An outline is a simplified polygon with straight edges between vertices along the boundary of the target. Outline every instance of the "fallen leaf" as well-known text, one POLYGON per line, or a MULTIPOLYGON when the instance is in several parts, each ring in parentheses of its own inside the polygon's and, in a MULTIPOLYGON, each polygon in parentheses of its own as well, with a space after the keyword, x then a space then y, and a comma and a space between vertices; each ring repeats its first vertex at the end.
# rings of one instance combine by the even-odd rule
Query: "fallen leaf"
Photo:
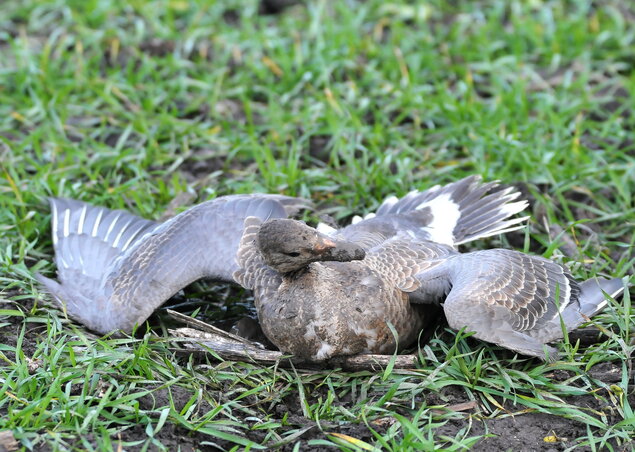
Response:
POLYGON ((451 411, 466 411, 471 410, 477 407, 478 406, 477 401, 473 400, 471 401, 463 402, 448 406, 445 408, 451 411))

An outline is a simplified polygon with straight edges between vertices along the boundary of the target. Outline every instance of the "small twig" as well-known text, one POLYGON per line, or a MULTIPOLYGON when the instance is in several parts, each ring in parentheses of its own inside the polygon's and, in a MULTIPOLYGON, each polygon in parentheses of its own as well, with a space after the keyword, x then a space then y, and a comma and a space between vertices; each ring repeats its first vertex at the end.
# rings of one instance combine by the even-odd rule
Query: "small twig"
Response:
POLYGON ((167 314, 174 319, 201 331, 209 333, 213 335, 220 336, 228 340, 238 342, 251 347, 262 349, 263 346, 255 343, 244 338, 218 328, 214 326, 199 320, 169 309, 167 309, 167 314))
POLYGON ((288 356, 278 351, 264 350, 257 347, 242 337, 240 342, 228 337, 229 333, 217 334, 213 332, 205 332, 188 328, 181 328, 173 330, 169 330, 173 341, 183 345, 184 349, 174 349, 178 353, 202 353, 207 355, 216 356, 222 360, 253 362, 265 365, 277 364, 281 367, 292 367, 313 370, 328 368, 340 368, 346 371, 360 371, 365 370, 377 372, 387 367, 394 358, 394 369, 411 369, 416 367, 417 355, 398 355, 394 357, 390 355, 380 355, 368 354, 338 357, 322 362, 314 362, 288 356))

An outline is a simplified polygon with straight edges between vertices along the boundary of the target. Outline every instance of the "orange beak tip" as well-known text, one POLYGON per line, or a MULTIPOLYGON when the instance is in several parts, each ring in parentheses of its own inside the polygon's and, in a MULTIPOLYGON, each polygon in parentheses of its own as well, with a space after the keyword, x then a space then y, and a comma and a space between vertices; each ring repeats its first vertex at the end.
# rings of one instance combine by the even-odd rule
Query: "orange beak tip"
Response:
POLYGON ((334 248, 336 247, 336 243, 333 241, 327 238, 323 239, 314 246, 313 250, 318 253, 321 253, 334 248))

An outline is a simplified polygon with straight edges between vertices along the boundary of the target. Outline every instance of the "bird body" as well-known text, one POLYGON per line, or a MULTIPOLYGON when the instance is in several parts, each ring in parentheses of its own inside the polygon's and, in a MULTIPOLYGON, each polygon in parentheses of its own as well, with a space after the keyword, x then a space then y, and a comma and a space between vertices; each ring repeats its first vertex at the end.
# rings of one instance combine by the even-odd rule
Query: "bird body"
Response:
POLYGON ((494 249, 459 254, 457 245, 520 228, 527 217, 511 218, 528 205, 513 188, 502 188, 473 176, 442 187, 386 199, 377 211, 340 230, 318 225, 317 229, 287 217, 308 204, 306 200, 276 195, 232 195, 199 204, 160 224, 122 211, 115 211, 67 199, 51 199, 53 242, 59 282, 37 274, 38 279, 69 316, 98 332, 129 331, 145 320, 158 306, 186 285, 202 277, 234 282, 253 290, 259 321, 267 338, 284 352, 318 362, 335 356, 365 353, 388 353, 411 344, 442 305, 450 327, 472 331, 476 337, 527 355, 554 360, 557 351, 545 344, 562 338, 564 330, 573 329, 607 305, 605 294, 615 296, 625 289, 621 279, 596 279, 578 283, 563 266, 547 259, 510 250, 494 249))
POLYGON ((515 201, 519 194, 511 189, 501 189, 494 183, 483 184, 474 176, 443 187, 435 187, 423 192, 412 192, 400 200, 388 198, 374 214, 340 230, 320 227, 316 230, 296 220, 275 219, 264 222, 254 218, 247 218, 237 258, 240 269, 234 273, 235 281, 254 291, 259 318, 265 334, 282 350, 315 361, 346 354, 385 353, 412 343, 433 311, 432 306, 441 303, 451 328, 473 330, 476 337, 531 356, 554 360, 557 351, 545 344, 563 337, 563 327, 570 331, 607 304, 603 291, 614 297, 624 289, 621 279, 593 280, 580 284, 560 265, 547 259, 510 250, 498 249, 461 253, 455 249, 458 244, 519 228, 524 218, 508 219, 525 208, 527 203, 515 201))
MULTIPOLYGON (((283 278, 271 302, 256 302, 264 333, 269 337, 275 338, 277 346, 286 352, 301 356, 311 356, 318 360, 333 356, 363 353, 391 353, 396 348, 396 342, 388 324, 395 325, 398 336, 409 342, 414 339, 423 325, 423 319, 416 306, 411 305, 407 295, 373 268, 356 261, 351 263, 331 262, 316 263, 287 277, 283 278), (337 301, 337 309, 330 303, 324 303, 324 299, 337 301), (369 292, 376 296, 369 297, 369 292)), ((256 300, 263 300, 258 294, 256 289, 256 300)))

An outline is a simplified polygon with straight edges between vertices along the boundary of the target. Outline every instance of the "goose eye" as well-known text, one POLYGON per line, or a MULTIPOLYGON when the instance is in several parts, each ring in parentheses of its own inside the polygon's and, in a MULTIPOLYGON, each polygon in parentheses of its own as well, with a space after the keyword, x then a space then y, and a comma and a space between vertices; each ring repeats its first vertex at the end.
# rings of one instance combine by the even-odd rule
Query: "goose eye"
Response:
POLYGON ((287 256, 292 257, 299 257, 300 255, 300 253, 298 252, 288 252, 290 253, 285 253, 287 256))

